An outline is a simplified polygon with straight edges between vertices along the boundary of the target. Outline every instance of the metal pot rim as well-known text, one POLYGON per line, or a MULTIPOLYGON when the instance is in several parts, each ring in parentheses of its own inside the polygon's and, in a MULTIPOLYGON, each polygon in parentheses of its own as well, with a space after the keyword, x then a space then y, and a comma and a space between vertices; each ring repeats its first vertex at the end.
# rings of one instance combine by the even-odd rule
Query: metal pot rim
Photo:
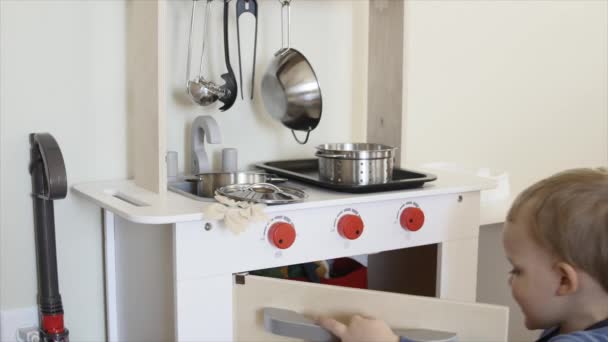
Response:
POLYGON ((242 171, 230 172, 216 171, 214 172, 207 172, 191 175, 194 177, 202 178, 203 176, 208 175, 229 175, 248 174, 255 174, 270 175, 272 174, 262 171, 242 171))
POLYGON ((315 155, 321 158, 344 159, 378 159, 393 158, 396 149, 398 148, 386 145, 373 143, 336 143, 334 144, 323 144, 316 146, 317 151, 315 155), (362 149, 356 149, 357 146, 366 147, 362 149))
POLYGON ((394 147, 387 145, 375 143, 368 143, 359 142, 355 143, 329 143, 317 145, 315 148, 319 150, 331 152, 360 152, 364 151, 373 152, 378 152, 395 151, 399 147, 394 147), (368 149, 358 149, 358 150, 339 148, 346 145, 354 146, 358 145, 373 146, 378 148, 368 149))

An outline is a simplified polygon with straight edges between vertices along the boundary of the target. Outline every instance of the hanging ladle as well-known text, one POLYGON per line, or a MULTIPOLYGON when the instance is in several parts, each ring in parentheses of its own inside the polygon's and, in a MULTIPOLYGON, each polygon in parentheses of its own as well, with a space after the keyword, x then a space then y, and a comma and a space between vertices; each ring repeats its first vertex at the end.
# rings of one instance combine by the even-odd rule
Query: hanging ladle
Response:
POLYGON ((201 57, 198 76, 191 80, 190 79, 190 72, 192 52, 192 43, 194 20, 196 9, 196 4, 199 0, 192 0, 192 8, 188 47, 186 81, 187 79, 187 92, 191 97, 194 102, 202 106, 206 106, 215 102, 222 93, 221 89, 212 82, 206 80, 202 75, 202 68, 205 49, 205 44, 209 15, 209 6, 212 0, 207 0, 206 3, 204 19, 201 57))
POLYGON ((225 82, 221 87, 212 82, 206 80, 202 75, 202 64, 204 56, 206 32, 209 14, 209 4, 214 0, 207 0, 206 4, 201 61, 199 69, 199 76, 192 80, 189 79, 190 75, 190 68, 192 53, 192 41, 196 3, 199 0, 193 0, 189 40, 187 63, 187 91, 195 103, 205 106, 213 103, 218 100, 224 104, 219 108, 222 112, 228 109, 234 104, 238 93, 236 79, 230 64, 229 54, 228 19, 228 9, 230 0, 224 0, 223 21, 224 54, 227 72, 220 76, 225 82))

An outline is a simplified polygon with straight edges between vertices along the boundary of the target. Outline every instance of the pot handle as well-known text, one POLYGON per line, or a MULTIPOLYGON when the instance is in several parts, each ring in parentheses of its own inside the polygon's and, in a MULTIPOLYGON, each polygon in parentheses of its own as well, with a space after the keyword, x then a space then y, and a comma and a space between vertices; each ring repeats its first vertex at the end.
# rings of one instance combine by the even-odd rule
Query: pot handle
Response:
POLYGON ((346 158, 347 156, 348 155, 342 154, 326 153, 321 151, 317 151, 315 154, 316 157, 336 158, 346 158))
POLYGON ((304 141, 300 141, 296 135, 294 130, 292 130, 292 134, 295 140, 300 144, 306 144, 308 141, 311 130, 308 130, 306 136, 305 140, 304 141))
POLYGON ((286 178, 280 178, 273 174, 268 174, 266 177, 266 178, 265 182, 270 183, 281 183, 286 182, 289 180, 286 178))

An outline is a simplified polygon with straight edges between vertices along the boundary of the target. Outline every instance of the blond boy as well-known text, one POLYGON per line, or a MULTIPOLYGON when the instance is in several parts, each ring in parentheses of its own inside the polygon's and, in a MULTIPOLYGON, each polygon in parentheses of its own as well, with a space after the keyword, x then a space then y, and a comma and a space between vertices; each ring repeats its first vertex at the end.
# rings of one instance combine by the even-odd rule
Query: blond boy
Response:
MULTIPOLYGON (((503 236, 503 244, 506 255, 513 267, 509 279, 513 296, 525 315, 525 324, 528 329, 545 329, 538 341, 563 342, 608 342, 608 174, 607 170, 576 169, 560 173, 536 183, 522 192, 514 202, 507 216, 503 236)), ((371 341, 409 341, 395 335, 383 321, 355 316, 348 326, 329 318, 320 318, 320 324, 346 342, 371 341)))

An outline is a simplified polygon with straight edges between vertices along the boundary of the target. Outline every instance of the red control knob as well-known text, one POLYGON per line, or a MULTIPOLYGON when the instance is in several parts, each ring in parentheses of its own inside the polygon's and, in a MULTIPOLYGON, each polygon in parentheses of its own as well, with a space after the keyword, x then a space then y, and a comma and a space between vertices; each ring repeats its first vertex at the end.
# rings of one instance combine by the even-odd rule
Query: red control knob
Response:
POLYGON ((284 222, 279 222, 272 225, 269 230, 269 238, 272 243, 277 247, 281 249, 286 249, 290 247, 294 243, 296 235, 295 229, 291 224, 284 222))
POLYGON ((400 223, 403 228, 412 231, 417 231, 422 228, 424 224, 425 218, 424 212, 420 208, 414 207, 408 207, 401 212, 400 219, 400 223))
POLYGON ((344 237, 350 240, 354 240, 361 236, 363 232, 364 228, 364 224, 362 220, 358 215, 348 214, 341 217, 338 222, 338 232, 344 237))

